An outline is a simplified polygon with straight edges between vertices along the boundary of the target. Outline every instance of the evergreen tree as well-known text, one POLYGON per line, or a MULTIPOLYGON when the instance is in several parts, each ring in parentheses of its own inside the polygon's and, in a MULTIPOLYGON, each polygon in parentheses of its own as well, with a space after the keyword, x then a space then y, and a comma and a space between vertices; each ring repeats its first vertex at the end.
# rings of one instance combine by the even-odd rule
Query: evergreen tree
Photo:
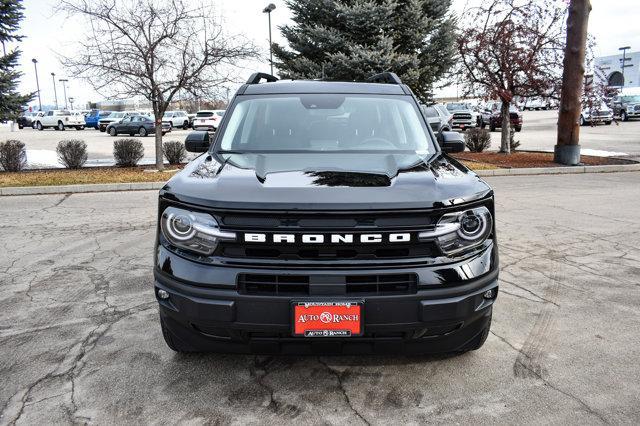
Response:
POLYGON ((429 99, 435 81, 442 77, 453 64, 455 52, 455 21, 447 13, 452 0, 286 0, 287 5, 292 12, 294 24, 281 27, 281 32, 288 42, 289 48, 274 44, 273 48, 277 66, 283 78, 323 78, 333 80, 362 81, 373 74, 385 71, 394 71, 423 100, 429 99))
POLYGON ((0 119, 3 120, 11 119, 15 120, 20 114, 24 106, 33 98, 34 94, 20 95, 17 91, 17 86, 22 73, 16 70, 21 52, 17 48, 10 51, 6 52, 8 42, 19 42, 23 37, 16 34, 19 28, 20 21, 23 19, 23 7, 20 0, 0 0, 0 41, 2 45, 2 50, 0 58, 0 119))

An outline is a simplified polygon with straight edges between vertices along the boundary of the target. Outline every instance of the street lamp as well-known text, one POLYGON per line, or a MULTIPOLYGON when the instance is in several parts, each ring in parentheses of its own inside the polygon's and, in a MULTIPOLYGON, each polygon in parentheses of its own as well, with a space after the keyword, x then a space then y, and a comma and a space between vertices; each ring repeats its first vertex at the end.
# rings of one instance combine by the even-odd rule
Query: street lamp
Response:
POLYGON ((52 79, 53 81, 54 93, 56 109, 59 109, 57 97, 57 93, 55 79, 55 73, 53 72, 51 72, 52 79))
POLYGON ((273 75, 273 56, 272 43, 271 22, 271 12, 276 9, 276 8, 275 4, 271 3, 263 9, 263 13, 267 13, 268 15, 269 35, 269 39, 270 61, 270 65, 271 75, 273 75))
POLYGON ((61 81, 63 85, 64 96, 65 100, 65 109, 68 109, 67 104, 66 86, 66 82, 68 82, 68 79, 59 79, 60 83, 61 81))
POLYGON ((37 90, 39 105, 39 111, 43 110, 42 109, 40 93, 38 76, 37 67, 37 59, 33 58, 32 61, 34 64, 35 74, 36 78, 37 90))
POLYGON ((625 68, 634 66, 631 64, 627 64, 627 61, 631 61, 631 58, 627 58, 626 55, 626 51, 631 49, 631 47, 630 46, 626 46, 624 47, 620 47, 619 50, 623 52, 623 57, 621 60, 622 83, 623 88, 625 84, 624 73, 625 75, 625 68))
POLYGON ((74 99, 73 97, 69 97, 69 102, 71 106, 71 110, 73 110, 73 105, 74 99))

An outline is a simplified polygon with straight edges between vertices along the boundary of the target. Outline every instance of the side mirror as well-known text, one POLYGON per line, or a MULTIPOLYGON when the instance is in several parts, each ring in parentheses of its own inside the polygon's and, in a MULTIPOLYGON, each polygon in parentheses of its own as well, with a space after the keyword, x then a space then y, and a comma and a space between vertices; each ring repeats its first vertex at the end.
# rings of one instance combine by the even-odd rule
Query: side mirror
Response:
POLYGON ((210 144, 210 138, 208 132, 204 131, 195 131, 188 134, 185 140, 185 147, 188 152, 195 152, 193 153, 201 152, 205 152, 209 150, 210 144))
POLYGON ((440 132, 438 138, 439 143, 442 149, 446 153, 455 153, 464 151, 465 147, 464 139, 460 133, 456 132, 444 131, 446 132, 440 132))

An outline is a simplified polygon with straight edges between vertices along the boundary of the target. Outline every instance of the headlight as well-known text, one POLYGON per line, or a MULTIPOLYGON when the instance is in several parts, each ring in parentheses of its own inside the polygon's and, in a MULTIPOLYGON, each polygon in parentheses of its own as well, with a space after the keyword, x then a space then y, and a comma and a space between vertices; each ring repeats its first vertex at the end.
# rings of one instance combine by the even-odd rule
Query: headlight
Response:
POLYGON ((201 254, 208 255, 212 254, 220 240, 235 240, 236 234, 232 232, 221 231, 215 219, 209 214, 194 212, 174 207, 169 207, 164 210, 161 220, 161 229, 164 236, 172 245, 201 254))
POLYGON ((459 212, 450 213, 443 215, 436 225, 435 229, 430 231, 426 231, 419 234, 419 239, 424 240, 435 240, 442 252, 446 255, 453 255, 474 247, 481 245, 491 233, 492 229, 492 218, 488 209, 483 206, 459 212))

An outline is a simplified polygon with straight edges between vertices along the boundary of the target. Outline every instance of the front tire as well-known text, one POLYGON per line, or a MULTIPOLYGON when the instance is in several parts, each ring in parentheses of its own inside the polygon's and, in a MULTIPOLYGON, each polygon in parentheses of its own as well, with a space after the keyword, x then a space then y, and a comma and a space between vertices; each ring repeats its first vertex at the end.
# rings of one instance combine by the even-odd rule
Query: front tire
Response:
POLYGON ((63 121, 59 121, 57 125, 57 130, 62 131, 66 130, 65 129, 65 127, 63 123, 61 122, 63 121))
POLYGON ((515 126, 515 131, 517 132, 521 132, 522 128, 521 126, 515 126))
POLYGON ((583 115, 581 115, 579 120, 580 126, 586 126, 586 121, 583 115))
POLYGON ((184 121, 183 126, 182 125, 183 130, 188 130, 189 126, 189 122, 188 121, 184 121))
POLYGON ((115 128, 113 127, 112 126, 109 130, 109 134, 114 137, 117 136, 117 132, 115 128))
POLYGON ((44 128, 42 124, 40 123, 42 122, 37 122, 36 125, 37 130, 41 131, 45 129, 44 128))
POLYGON ((629 121, 629 118, 626 112, 627 111, 622 111, 621 114, 621 120, 625 122, 629 121))
POLYGON ((491 315, 487 324, 484 329, 483 327, 481 332, 463 347, 459 352, 462 353, 479 350, 483 346, 487 339, 491 326, 491 315))
POLYGON ((165 324, 165 320, 160 315, 160 321, 163 337, 168 347, 172 350, 179 353, 185 353, 196 352, 194 349, 184 344, 180 339, 175 337, 165 324))
POLYGON ((605 125, 611 125, 612 123, 612 121, 605 121, 605 125))
POLYGON ((490 131, 493 132, 496 130, 496 126, 494 124, 490 124, 490 131))

